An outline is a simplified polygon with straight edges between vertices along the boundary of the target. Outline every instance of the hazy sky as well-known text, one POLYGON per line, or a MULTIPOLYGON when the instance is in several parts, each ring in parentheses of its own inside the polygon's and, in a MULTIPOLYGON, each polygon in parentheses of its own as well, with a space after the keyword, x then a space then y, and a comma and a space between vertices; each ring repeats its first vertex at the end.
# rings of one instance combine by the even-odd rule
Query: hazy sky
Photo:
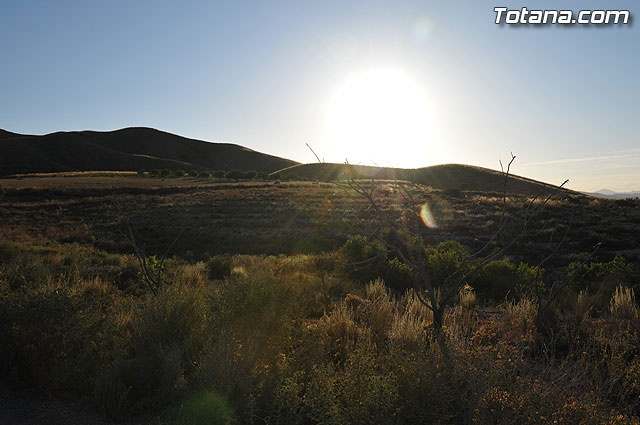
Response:
POLYGON ((412 167, 455 162, 498 168, 498 159, 508 160, 510 150, 517 156, 514 173, 558 184, 570 178, 569 187, 580 190, 640 190, 640 28, 637 24, 606 26, 495 26, 494 6, 565 9, 630 9, 633 19, 640 19, 638 1, 538 1, 528 4, 509 1, 346 1, 113 1, 3 1, 0 8, 0 128, 22 133, 42 134, 62 130, 110 130, 130 126, 146 126, 210 141, 226 141, 303 162, 317 161, 304 144, 308 143, 325 161, 412 167))

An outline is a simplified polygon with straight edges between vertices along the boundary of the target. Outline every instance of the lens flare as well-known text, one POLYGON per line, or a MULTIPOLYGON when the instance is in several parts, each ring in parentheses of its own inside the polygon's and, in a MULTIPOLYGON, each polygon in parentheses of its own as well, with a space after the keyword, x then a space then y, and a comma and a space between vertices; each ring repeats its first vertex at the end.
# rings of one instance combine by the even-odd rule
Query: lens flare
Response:
POLYGON ((424 224, 429 228, 437 228, 438 226, 431 212, 427 203, 426 203, 422 205, 420 212, 420 216, 424 224))

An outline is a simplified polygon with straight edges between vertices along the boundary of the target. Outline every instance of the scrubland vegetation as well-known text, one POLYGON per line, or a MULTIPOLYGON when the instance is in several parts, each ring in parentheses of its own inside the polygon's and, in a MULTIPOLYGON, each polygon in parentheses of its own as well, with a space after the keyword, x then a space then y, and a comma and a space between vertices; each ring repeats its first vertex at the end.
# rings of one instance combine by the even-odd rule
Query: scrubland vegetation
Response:
MULTIPOLYGON (((211 183, 211 178, 185 174, 168 182, 157 177, 114 177, 110 191, 84 186, 61 188, 43 178, 34 189, 21 188, 22 180, 5 181, 6 190, 0 203, 3 237, 0 241, 0 379, 10 385, 89 400, 97 412, 116 423, 142 417, 156 424, 265 423, 269 424, 560 423, 637 423, 640 418, 640 313, 636 297, 640 280, 637 252, 637 201, 610 201, 576 198, 550 203, 533 238, 522 242, 507 255, 488 262, 469 278, 455 298, 446 303, 441 332, 435 327, 433 313, 415 295, 416 272, 378 239, 364 237, 375 223, 365 205, 342 188, 326 183, 211 183), (146 263, 162 281, 156 296, 148 289, 138 262, 124 236, 124 216, 145 252, 146 263), (549 252, 554 233, 569 236, 551 262, 539 263, 549 252), (605 228, 611 237, 595 257, 583 261, 605 228), (179 229, 184 229, 165 262, 159 258, 179 229), (576 204, 579 211, 572 228, 563 219, 576 204), (548 296, 559 280, 568 282, 553 300, 548 296), (617 217, 618 223, 605 224, 606 217, 617 217)), ((423 242, 424 265, 434 280, 442 283, 461 263, 470 249, 485 242, 500 214, 499 194, 419 188, 415 195, 426 198, 440 223, 423 242)), ((385 206, 393 213, 394 188, 383 188, 385 206)), ((506 213, 516 218, 521 199, 515 195, 506 213)))
MULTIPOLYGON (((277 256, 215 256, 204 262, 189 262, 175 258, 165 262, 165 284, 155 297, 144 287, 134 256, 110 254, 73 244, 44 247, 5 242, 0 243, 0 352, 2 377, 15 385, 32 386, 51 392, 68 392, 93 399, 97 409, 116 422, 138 414, 151 414, 159 423, 483 423, 634 423, 640 414, 640 321, 634 291, 638 283, 638 269, 620 256, 611 261, 570 268, 572 284, 548 313, 544 329, 535 327, 537 301, 532 295, 530 265, 515 265, 505 259, 489 264, 445 311, 444 340, 438 340, 431 327, 432 316, 411 291, 402 289, 402 272, 393 260, 382 261, 372 273, 387 276, 388 282, 361 272, 354 274, 351 266, 359 254, 353 245, 372 250, 376 245, 357 237, 335 252, 311 255, 277 256), (487 284, 499 281, 498 289, 487 284)), ((431 251, 429 261, 433 268, 452 268, 449 243, 431 251)))

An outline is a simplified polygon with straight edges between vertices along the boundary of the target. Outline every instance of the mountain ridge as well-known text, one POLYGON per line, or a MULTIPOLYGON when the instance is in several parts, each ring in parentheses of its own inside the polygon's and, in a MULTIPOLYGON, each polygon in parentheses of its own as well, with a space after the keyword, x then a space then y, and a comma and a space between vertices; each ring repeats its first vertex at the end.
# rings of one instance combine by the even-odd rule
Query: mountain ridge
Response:
POLYGON ((265 172, 271 172, 298 163, 291 160, 255 151, 239 145, 228 143, 218 143, 188 138, 159 130, 145 127, 130 127, 117 130, 104 132, 88 130, 67 132, 56 132, 44 135, 23 135, 0 129, 0 144, 3 154, 0 158, 0 175, 71 171, 132 171, 157 168, 211 170, 249 169, 265 172))
MULTIPOLYGON (((137 171, 142 169, 227 170, 235 169, 295 175, 311 180, 328 181, 347 176, 367 178, 405 180, 430 186, 435 189, 472 190, 490 192, 502 192, 504 188, 504 175, 498 171, 470 165, 458 164, 446 164, 413 169, 342 164, 320 163, 301 164, 295 161, 255 151, 240 145, 192 139, 148 127, 129 127, 111 131, 99 131, 87 130, 66 132, 62 131, 43 135, 24 135, 0 129, 0 176, 41 173, 79 171, 137 171)), ((506 192, 536 196, 550 193, 559 188, 554 185, 511 174, 506 192)))

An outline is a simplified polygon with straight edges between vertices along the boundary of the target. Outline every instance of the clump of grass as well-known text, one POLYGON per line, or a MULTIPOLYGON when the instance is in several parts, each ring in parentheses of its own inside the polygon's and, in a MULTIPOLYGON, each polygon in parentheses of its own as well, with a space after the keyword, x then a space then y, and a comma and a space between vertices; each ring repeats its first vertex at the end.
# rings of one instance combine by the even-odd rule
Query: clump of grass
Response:
POLYGON ((444 316, 445 331, 450 340, 459 348, 463 348, 477 327, 477 319, 476 314, 471 309, 464 308, 460 305, 446 310, 444 316))
POLYGON ((504 317, 505 323, 512 331, 524 338, 524 335, 528 335, 531 330, 537 314, 537 302, 531 298, 525 297, 516 302, 514 301, 507 301, 504 307, 505 315, 504 317))
POLYGON ((527 298, 523 298, 517 302, 513 301, 506 302, 505 309, 506 316, 508 321, 515 322, 522 322, 527 320, 531 320, 535 317, 537 310, 537 306, 534 300, 527 298))
POLYGON ((359 319, 370 328, 373 335, 379 343, 385 338, 392 322, 394 306, 394 302, 391 299, 389 292, 382 279, 377 279, 369 284, 365 288, 366 298, 365 302, 360 305, 356 311, 359 319))
POLYGON ((624 287, 620 284, 616 289, 611 299, 609 309, 613 317, 619 320, 631 320, 638 319, 640 316, 638 307, 636 303, 635 296, 633 289, 624 287))
POLYGON ((574 304, 571 309, 574 317, 575 322, 579 327, 583 321, 589 317, 593 308, 593 297, 589 295, 586 291, 582 290, 578 293, 574 304))
POLYGON ((347 307, 344 303, 340 303, 330 314, 323 316, 319 324, 327 333, 331 339, 345 343, 352 342, 356 340, 359 333, 357 324, 355 323, 352 310, 347 307))
POLYGON ((200 261, 195 263, 189 263, 176 267, 176 271, 172 280, 175 283, 185 285, 201 286, 206 285, 208 272, 207 265, 203 262, 200 261))
POLYGON ((422 304, 413 291, 407 291, 400 300, 396 302, 396 311, 393 317, 389 333, 389 338, 392 346, 403 347, 410 349, 416 349, 424 345, 426 334, 426 329, 432 321, 432 311, 422 304))

